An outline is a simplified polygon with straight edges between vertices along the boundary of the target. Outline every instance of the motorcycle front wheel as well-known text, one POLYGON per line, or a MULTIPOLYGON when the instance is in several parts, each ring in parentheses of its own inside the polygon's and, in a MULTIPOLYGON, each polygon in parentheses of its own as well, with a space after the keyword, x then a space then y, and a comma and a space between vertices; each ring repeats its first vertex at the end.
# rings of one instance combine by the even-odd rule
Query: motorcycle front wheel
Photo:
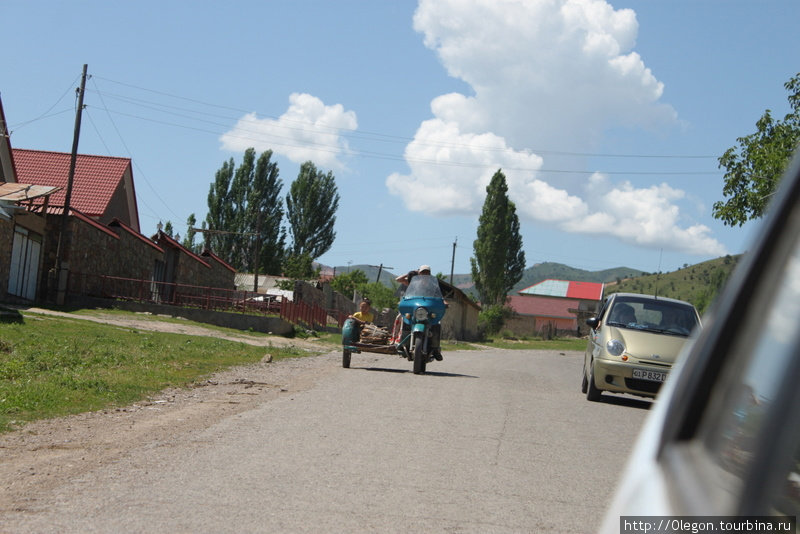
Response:
POLYGON ((413 372, 415 374, 420 374, 425 373, 427 363, 425 354, 423 353, 424 337, 424 333, 414 333, 414 349, 413 372))

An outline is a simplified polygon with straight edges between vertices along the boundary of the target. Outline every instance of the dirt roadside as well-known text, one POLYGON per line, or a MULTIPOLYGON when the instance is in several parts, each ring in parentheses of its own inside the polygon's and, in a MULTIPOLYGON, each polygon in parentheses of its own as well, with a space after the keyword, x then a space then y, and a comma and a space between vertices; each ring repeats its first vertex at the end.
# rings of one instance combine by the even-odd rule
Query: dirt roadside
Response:
POLYGON ((265 347, 265 358, 259 363, 233 368, 216 374, 191 388, 169 389, 131 406, 30 423, 20 430, 0 435, 0 516, 7 511, 24 511, 50 489, 89 470, 113 463, 135 449, 162 446, 181 440, 214 424, 223 418, 248 410, 261 403, 310 388, 322 377, 339 369, 341 365, 339 352, 312 341, 241 334, 222 334, 217 330, 148 318, 136 319, 109 315, 81 316, 30 308, 27 312, 66 316, 129 328, 222 338, 265 347), (323 354, 272 362, 268 347, 292 346, 323 354))

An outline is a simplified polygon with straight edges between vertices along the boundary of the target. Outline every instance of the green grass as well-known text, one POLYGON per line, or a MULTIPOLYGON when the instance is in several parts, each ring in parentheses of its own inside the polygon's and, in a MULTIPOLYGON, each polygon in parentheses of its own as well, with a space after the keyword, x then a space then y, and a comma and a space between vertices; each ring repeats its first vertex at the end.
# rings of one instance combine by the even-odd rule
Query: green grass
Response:
MULTIPOLYGON (((168 387, 183 387, 227 367, 257 362, 269 351, 274 360, 309 355, 306 351, 294 348, 260 347, 216 338, 156 332, 106 325, 84 320, 25 312, 20 322, 0 323, 0 432, 12 430, 30 421, 132 404, 168 387)), ((506 349, 585 350, 586 341, 570 339, 552 340, 509 340, 500 338, 475 344, 448 341, 443 344, 443 350, 478 350, 480 345, 506 349)), ((76 315, 114 315, 198 325, 218 331, 239 334, 243 331, 211 326, 190 321, 108 310, 68 310, 76 315)), ((320 344, 320 352, 341 348, 340 333, 308 333, 298 329, 296 337, 311 339, 320 344)))
POLYGON ((25 314, 22 323, 0 323, 0 432, 15 428, 24 422, 129 404, 170 386, 184 386, 226 367, 257 362, 268 352, 276 359, 308 355, 306 351, 273 347, 260 347, 214 338, 134 330, 75 319, 25 314))

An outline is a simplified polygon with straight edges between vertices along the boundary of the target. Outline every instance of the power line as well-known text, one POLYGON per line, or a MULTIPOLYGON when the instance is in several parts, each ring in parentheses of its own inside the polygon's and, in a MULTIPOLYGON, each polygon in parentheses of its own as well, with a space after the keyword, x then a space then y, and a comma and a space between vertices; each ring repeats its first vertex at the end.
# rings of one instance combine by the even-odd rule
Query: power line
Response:
MULTIPOLYGON (((338 154, 346 150, 342 146, 308 141, 302 144, 275 140, 273 139, 285 139, 294 140, 295 138, 273 134, 254 136, 229 134, 230 132, 215 130, 157 119, 109 109, 110 113, 164 125, 218 135, 227 135, 232 138, 253 141, 262 141, 269 140, 269 145, 291 148, 313 148, 318 151, 334 154, 338 154)), ((643 175, 670 176, 719 175, 721 171, 629 171, 550 169, 542 169, 531 167, 511 167, 503 166, 504 170, 558 174, 570 174, 591 175, 597 173, 634 176, 643 175)), ((358 150, 347 150, 347 154, 366 158, 426 164, 447 167, 470 168, 496 168, 498 163, 488 163, 484 164, 468 162, 444 161, 422 158, 413 158, 406 156, 377 152, 358 150)), ((200 119, 194 119, 199 121, 219 126, 228 126, 200 119)), ((261 134, 261 132, 250 131, 254 134, 261 134)))
MULTIPOLYGON (((106 105, 102 94, 99 90, 93 76, 92 78, 92 82, 109 119, 119 138, 137 170, 137 172, 142 178, 154 194, 174 217, 179 217, 161 197, 152 185, 142 169, 134 158, 132 153, 122 135, 106 105)), ((156 211, 151 209, 151 211, 156 211)))
MULTIPOLYGON (((95 77, 115 84, 196 104, 248 114, 255 113, 267 119, 282 123, 294 123, 305 127, 312 126, 317 133, 322 128, 329 129, 331 133, 346 137, 407 143, 414 141, 426 146, 449 148, 466 148, 493 151, 503 151, 507 148, 471 144, 444 142, 428 142, 422 143, 414 138, 364 130, 359 131, 292 119, 284 117, 280 118, 227 105, 217 104, 183 96, 151 89, 97 76, 95 77)), ((563 151, 540 148, 531 148, 532 153, 554 155, 584 157, 632 159, 636 158, 649 159, 717 159, 719 156, 705 155, 654 154, 621 154, 594 152, 563 151)), ((201 112, 115 94, 117 98, 124 99, 135 106, 138 101, 195 113, 201 112)), ((302 128, 280 125, 281 128, 307 130, 307 128, 302 128)), ((217 115, 218 118, 224 118, 232 120, 240 120, 237 118, 217 115)))
POLYGON ((50 113, 65 97, 69 92, 74 91, 75 83, 82 76, 78 74, 72 81, 66 89, 53 105, 40 115, 33 119, 20 123, 15 124, 13 128, 19 128, 46 118, 64 113, 71 110, 66 110, 58 112, 52 115, 50 113))

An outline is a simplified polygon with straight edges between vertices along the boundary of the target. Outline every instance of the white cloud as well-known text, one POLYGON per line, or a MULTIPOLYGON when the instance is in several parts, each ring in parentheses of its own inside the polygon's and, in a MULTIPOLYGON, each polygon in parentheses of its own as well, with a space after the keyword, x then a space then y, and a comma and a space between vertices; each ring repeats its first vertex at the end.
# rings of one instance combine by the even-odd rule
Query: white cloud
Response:
MULTIPOLYGON (((478 134, 462 133, 457 123, 435 118, 422 123, 413 141, 405 148, 405 158, 411 169, 411 175, 392 174, 385 180, 390 192, 401 197, 410 209, 434 214, 475 213, 481 209, 486 187, 499 166, 497 162, 502 162, 505 168, 535 170, 541 166, 542 157, 523 151, 516 151, 508 147, 502 138, 490 133, 478 134)), ((508 181, 519 180, 525 172, 503 169, 508 181)))
POLYGON ((619 125, 652 127, 673 123, 677 117, 671 106, 658 102, 664 88, 633 49, 638 31, 635 13, 628 9, 616 10, 604 0, 420 0, 414 19, 414 28, 423 35, 425 45, 435 51, 449 74, 468 83, 476 94, 458 101, 450 95, 433 107, 437 117, 446 118, 446 113, 457 113, 471 123, 469 130, 501 132, 511 146, 559 149, 582 148, 597 139, 604 129, 619 125))
MULTIPOLYGON (((618 127, 654 129, 677 125, 677 116, 672 107, 661 102, 663 87, 633 48, 639 28, 633 10, 616 10, 604 0, 420 0, 414 19, 414 28, 423 36, 425 45, 435 51, 449 74, 468 83, 474 94, 451 93, 432 98, 432 118, 423 122, 404 152, 411 174, 390 174, 386 182, 390 192, 402 198, 409 209, 435 214, 477 214, 481 209, 488 180, 501 167, 508 181, 509 194, 522 218, 553 224, 569 232, 606 234, 632 244, 681 250, 701 254, 724 253, 724 247, 713 238, 708 227, 685 220, 678 206, 686 194, 665 184, 649 187, 635 187, 629 183, 612 185, 602 176, 593 176, 583 191, 552 180, 538 151, 590 152, 607 129, 618 127)), ((578 168, 584 161, 571 161, 578 168)))
POLYGON ((341 135, 341 130, 355 130, 357 126, 357 118, 355 112, 345 110, 341 104, 326 105, 319 98, 303 93, 292 93, 289 99, 290 105, 286 112, 277 119, 266 118, 260 119, 253 113, 249 113, 240 119, 232 129, 221 136, 222 148, 231 151, 242 151, 253 146, 257 151, 272 150, 276 153, 284 155, 292 161, 300 163, 310 160, 320 167, 341 168, 340 156, 349 152, 347 141, 341 135))
POLYGON ((596 174, 590 178, 586 190, 590 214, 586 217, 573 219, 565 218, 561 223, 562 228, 571 232, 614 236, 629 244, 683 251, 699 255, 723 255, 727 253, 725 247, 711 236, 711 229, 704 225, 694 224, 687 227, 681 227, 682 217, 677 202, 685 197, 685 192, 664 183, 643 188, 637 188, 627 181, 613 186, 604 175, 596 174))

